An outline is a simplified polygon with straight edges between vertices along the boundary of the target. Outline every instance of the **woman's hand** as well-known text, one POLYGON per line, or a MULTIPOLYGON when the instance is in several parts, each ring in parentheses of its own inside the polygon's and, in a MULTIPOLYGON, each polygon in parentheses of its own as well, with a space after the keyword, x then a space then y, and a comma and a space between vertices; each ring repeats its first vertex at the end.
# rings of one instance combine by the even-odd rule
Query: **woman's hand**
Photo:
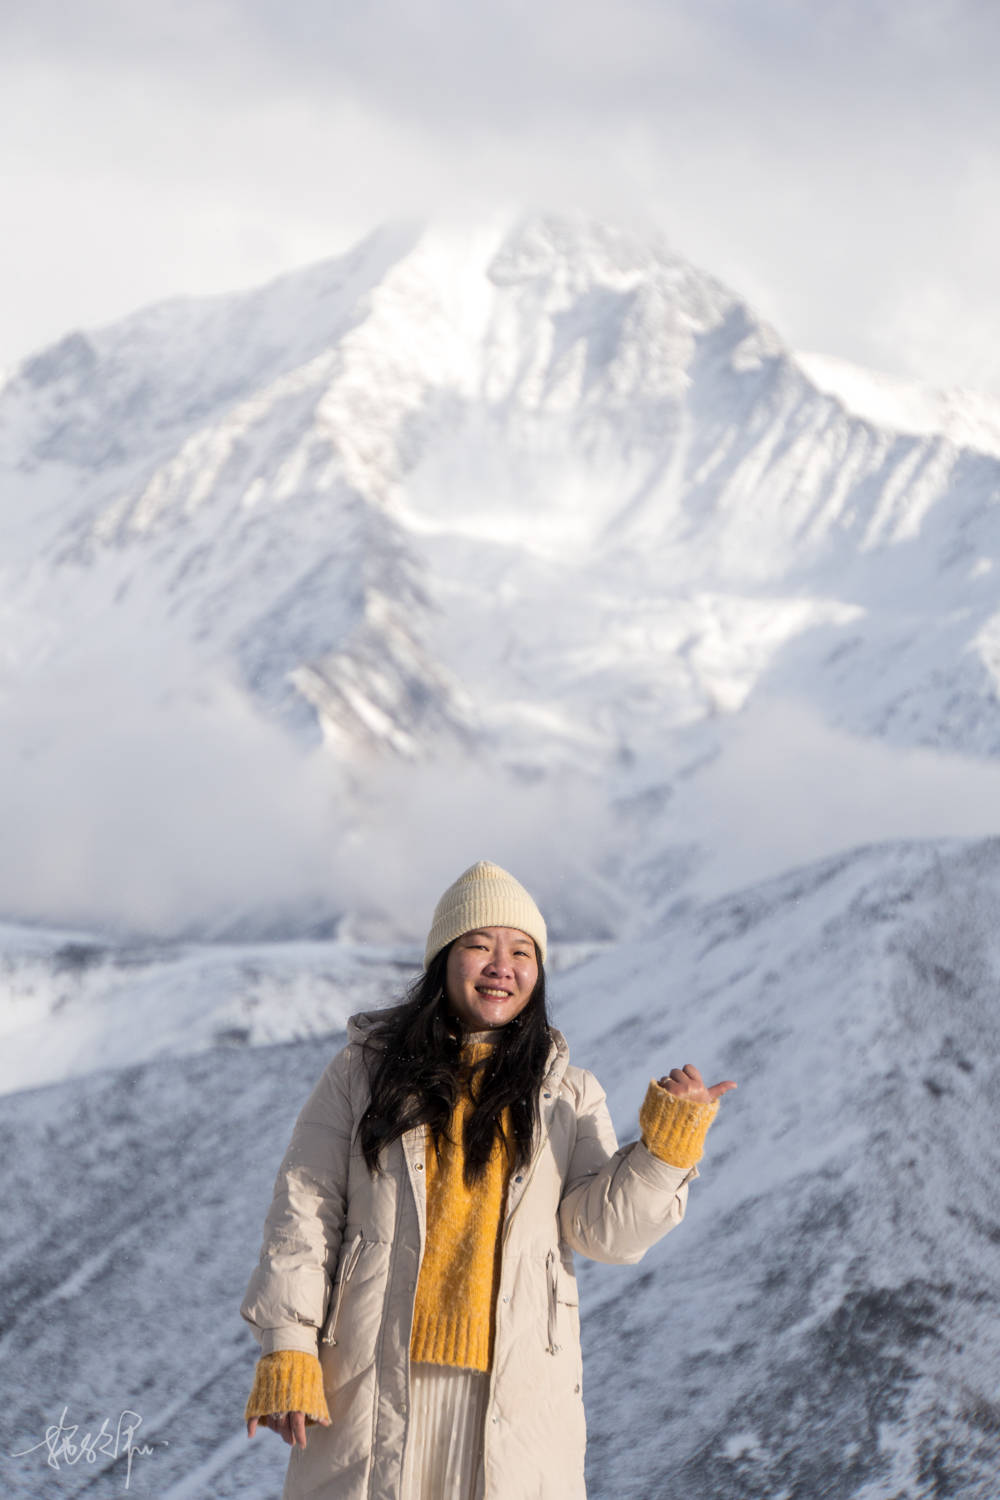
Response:
POLYGON ((695 1103, 711 1103, 738 1086, 734 1081, 724 1081, 707 1088, 699 1071, 693 1064, 687 1064, 682 1068, 675 1068, 658 1080, 659 1085, 674 1096, 695 1103))
MULTIPOLYGON (((296 1411, 291 1413, 275 1414, 259 1418, 255 1417, 248 1420, 247 1427, 248 1439, 254 1436, 258 1426, 268 1427, 280 1435, 285 1443, 291 1446, 307 1447, 305 1412, 296 1411)), ((322 1420, 321 1425, 328 1426, 328 1422, 322 1420)))

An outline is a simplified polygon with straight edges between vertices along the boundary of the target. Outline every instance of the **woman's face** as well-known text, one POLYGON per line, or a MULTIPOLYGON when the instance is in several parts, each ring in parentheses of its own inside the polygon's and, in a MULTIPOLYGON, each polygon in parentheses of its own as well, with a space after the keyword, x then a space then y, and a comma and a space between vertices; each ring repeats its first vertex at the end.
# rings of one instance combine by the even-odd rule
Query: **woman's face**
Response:
POLYGON ((449 1007, 466 1031, 477 1031, 504 1026, 522 1011, 530 999, 538 978, 538 963, 534 941, 525 933, 509 927, 492 927, 468 932, 456 940, 449 953, 446 966, 445 991, 449 1007))

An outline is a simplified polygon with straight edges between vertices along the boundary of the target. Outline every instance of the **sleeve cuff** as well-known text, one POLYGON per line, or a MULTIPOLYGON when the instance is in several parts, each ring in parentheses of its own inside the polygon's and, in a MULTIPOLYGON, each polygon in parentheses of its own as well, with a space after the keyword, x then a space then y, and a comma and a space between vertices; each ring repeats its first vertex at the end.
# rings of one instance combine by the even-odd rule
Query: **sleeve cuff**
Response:
POLYGON ((685 1168, 694 1166, 703 1154, 705 1136, 718 1111, 719 1101, 699 1103, 678 1098, 651 1080, 639 1117, 643 1143, 654 1156, 676 1167, 685 1168))
POLYGON ((244 1420, 293 1411, 304 1411, 308 1422, 330 1421, 323 1385, 322 1367, 317 1356, 297 1350, 280 1350, 267 1355, 258 1361, 253 1386, 246 1405, 244 1420))

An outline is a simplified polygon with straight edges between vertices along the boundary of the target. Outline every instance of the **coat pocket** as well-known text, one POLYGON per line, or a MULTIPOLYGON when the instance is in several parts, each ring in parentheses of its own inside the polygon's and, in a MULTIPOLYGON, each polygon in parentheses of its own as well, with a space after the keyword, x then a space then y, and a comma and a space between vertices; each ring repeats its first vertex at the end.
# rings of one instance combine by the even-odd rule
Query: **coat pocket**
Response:
POLYGON ((359 1232, 350 1243, 340 1272, 335 1283, 330 1307, 321 1341, 323 1344, 336 1345, 336 1330, 345 1291, 359 1259, 364 1245, 364 1232, 359 1232))
POLYGON ((548 1302, 547 1352, 554 1355, 565 1347, 565 1339, 578 1344, 578 1312, 579 1300, 574 1277, 563 1269, 560 1256, 554 1251, 549 1251, 546 1257, 546 1277, 548 1302))

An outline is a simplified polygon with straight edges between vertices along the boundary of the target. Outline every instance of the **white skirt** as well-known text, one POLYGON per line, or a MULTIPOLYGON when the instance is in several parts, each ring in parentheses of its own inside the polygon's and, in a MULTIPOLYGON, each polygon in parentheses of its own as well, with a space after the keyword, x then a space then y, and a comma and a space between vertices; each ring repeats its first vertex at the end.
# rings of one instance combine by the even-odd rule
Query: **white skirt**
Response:
POLYGON ((489 1373, 418 1362, 410 1365, 410 1424, 402 1477, 401 1500, 481 1500, 483 1430, 489 1386, 489 1373))

